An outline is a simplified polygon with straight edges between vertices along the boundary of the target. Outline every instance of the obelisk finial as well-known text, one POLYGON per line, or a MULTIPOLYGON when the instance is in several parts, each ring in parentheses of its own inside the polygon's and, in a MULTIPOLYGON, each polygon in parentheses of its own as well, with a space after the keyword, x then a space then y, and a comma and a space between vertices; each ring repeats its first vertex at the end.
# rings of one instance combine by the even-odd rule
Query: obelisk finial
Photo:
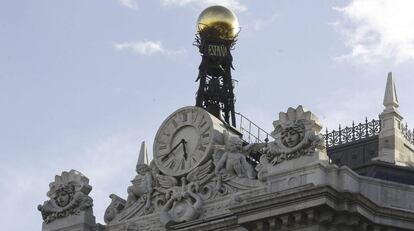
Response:
POLYGON ((396 111, 396 110, 399 106, 398 98, 397 96, 395 84, 394 79, 392 75, 392 72, 389 72, 388 75, 386 87, 384 97, 383 104, 385 107, 384 111, 396 111))
POLYGON ((137 165, 137 166, 140 165, 149 165, 147 150, 147 147, 145 142, 144 140, 141 144, 141 146, 138 160, 137 165))

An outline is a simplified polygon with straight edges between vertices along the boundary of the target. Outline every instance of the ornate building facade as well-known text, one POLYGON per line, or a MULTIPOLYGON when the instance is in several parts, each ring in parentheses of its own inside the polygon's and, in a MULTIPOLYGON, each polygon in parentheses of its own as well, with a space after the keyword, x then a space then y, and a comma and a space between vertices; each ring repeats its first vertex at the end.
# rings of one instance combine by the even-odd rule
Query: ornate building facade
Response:
MULTIPOLYGON (((381 231, 414 230, 414 134, 403 122, 403 117, 398 111, 399 105, 394 81, 391 72, 388 76, 384 98, 384 109, 378 120, 374 120, 329 132, 321 133, 322 125, 312 112, 300 106, 280 112, 278 120, 273 122, 274 130, 269 134, 255 136, 242 125, 236 126, 232 88, 223 84, 231 80, 229 59, 209 57, 209 66, 200 66, 200 89, 198 95, 199 105, 180 108, 167 117, 160 127, 154 139, 153 160, 148 161, 146 142, 142 143, 136 167, 136 175, 127 189, 127 199, 111 193, 111 199, 104 216, 105 225, 96 223, 93 213, 93 199, 88 195, 92 188, 87 177, 77 171, 61 172, 49 186, 48 200, 38 207, 43 219, 42 231, 113 231, 166 230, 254 230, 309 231, 318 230, 381 231), (227 62, 223 73, 210 71, 221 69, 221 61, 227 62), (219 89, 220 97, 216 98, 211 89, 219 89), (230 97, 231 101, 225 101, 226 97, 230 97)), ((218 45, 216 40, 213 45, 217 48, 213 54, 230 54, 229 50, 218 45)), ((219 26, 229 14, 228 9, 221 9, 215 14, 221 14, 219 26)))

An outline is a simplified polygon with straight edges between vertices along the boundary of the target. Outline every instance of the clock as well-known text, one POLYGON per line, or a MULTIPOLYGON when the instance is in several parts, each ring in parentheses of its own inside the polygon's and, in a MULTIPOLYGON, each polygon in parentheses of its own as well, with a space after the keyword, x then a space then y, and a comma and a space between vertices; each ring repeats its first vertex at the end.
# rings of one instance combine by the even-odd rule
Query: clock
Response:
POLYGON ((185 174, 205 162, 210 158, 215 145, 219 144, 223 144, 223 133, 226 129, 225 124, 202 108, 193 106, 187 106, 179 109, 166 118, 160 127, 155 137, 153 148, 154 158, 155 163, 161 172, 167 175, 174 176, 180 176, 185 174))

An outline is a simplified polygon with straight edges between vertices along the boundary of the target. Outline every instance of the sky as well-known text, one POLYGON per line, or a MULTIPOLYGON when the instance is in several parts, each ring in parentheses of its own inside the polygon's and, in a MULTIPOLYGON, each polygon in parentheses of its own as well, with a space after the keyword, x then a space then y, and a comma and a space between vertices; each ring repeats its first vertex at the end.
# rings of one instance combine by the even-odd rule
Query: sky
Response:
POLYGON ((414 0, 335 0, 331 1, 279 0, 77 0, 66 1, 46 0, 1 0, 0 5, 0 184, 2 210, 0 214, 2 229, 11 231, 40 230, 42 223, 41 213, 35 209, 47 199, 48 186, 57 174, 74 168, 88 177, 93 188, 90 195, 94 200, 94 212, 97 222, 103 223, 103 214, 110 201, 109 196, 112 192, 126 199, 128 186, 135 175, 135 167, 141 142, 146 140, 151 158, 153 138, 163 120, 175 110, 184 106, 195 105, 196 79, 201 58, 194 43, 197 16, 208 6, 220 4, 234 10, 242 27, 233 53, 234 65, 233 78, 238 81, 235 88, 236 110, 252 120, 268 132, 272 132, 272 121, 277 120, 279 112, 301 105, 312 111, 329 130, 367 119, 376 119, 383 109, 382 102, 388 72, 392 71, 395 78, 401 114, 410 127, 414 127, 413 87, 414 59, 414 0))

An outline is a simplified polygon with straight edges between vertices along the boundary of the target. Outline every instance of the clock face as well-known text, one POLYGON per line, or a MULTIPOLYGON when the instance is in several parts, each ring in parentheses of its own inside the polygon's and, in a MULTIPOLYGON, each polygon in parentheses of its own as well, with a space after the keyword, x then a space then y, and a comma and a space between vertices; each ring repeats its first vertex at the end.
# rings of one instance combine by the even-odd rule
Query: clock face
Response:
POLYGON ((190 106, 179 109, 167 118, 160 127, 156 135, 154 143, 154 160, 160 170, 165 174, 173 176, 179 176, 187 173, 205 161, 210 156, 212 147, 215 140, 215 133, 212 115, 211 115, 202 108, 190 106))

